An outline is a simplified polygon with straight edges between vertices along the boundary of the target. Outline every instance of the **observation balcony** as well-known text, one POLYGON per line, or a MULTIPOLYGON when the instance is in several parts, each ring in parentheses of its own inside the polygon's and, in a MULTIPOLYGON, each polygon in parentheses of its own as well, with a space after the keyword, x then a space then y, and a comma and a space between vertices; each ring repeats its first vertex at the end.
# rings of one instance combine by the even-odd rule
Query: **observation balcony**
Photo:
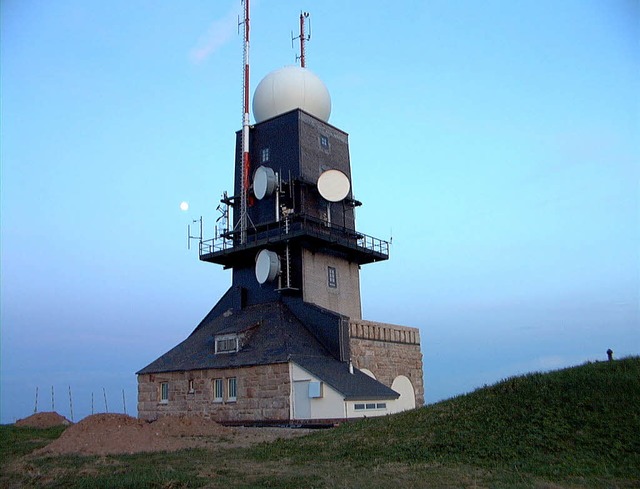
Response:
POLYGON ((260 249, 288 244, 299 245, 314 251, 337 252, 344 255, 350 260, 360 265, 389 259, 389 242, 360 233, 352 229, 334 225, 329 222, 306 215, 292 215, 285 219, 247 228, 245 244, 240 242, 240 230, 229 231, 214 239, 203 240, 199 241, 199 258, 203 261, 220 264, 227 268, 246 262, 247 256, 253 258, 260 249))

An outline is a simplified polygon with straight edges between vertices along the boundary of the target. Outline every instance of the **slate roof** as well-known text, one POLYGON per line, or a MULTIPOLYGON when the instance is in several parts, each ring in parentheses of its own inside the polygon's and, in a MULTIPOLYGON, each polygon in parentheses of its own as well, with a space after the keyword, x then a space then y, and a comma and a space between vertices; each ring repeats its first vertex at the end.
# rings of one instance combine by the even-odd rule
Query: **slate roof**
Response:
POLYGON ((356 368, 353 369, 353 374, 349 372, 349 365, 331 358, 294 356, 290 359, 295 363, 323 381, 339 392, 344 395, 346 400, 398 399, 399 394, 390 388, 362 372, 356 368))
POLYGON ((282 363, 288 362, 291 355, 317 356, 331 356, 324 348, 282 302, 271 302, 248 307, 239 311, 231 311, 211 319, 207 316, 191 335, 175 347, 137 373, 142 374, 203 369, 226 368, 282 363), (215 335, 243 332, 255 326, 255 331, 247 343, 237 353, 215 354, 215 335))
POLYGON ((357 369, 351 374, 347 363, 336 360, 331 354, 284 303, 277 301, 247 307, 240 310, 229 309, 222 314, 215 307, 185 340, 136 373, 143 374, 222 368, 232 368, 294 362, 335 389, 350 400, 381 399, 397 399, 399 394, 357 369), (239 352, 215 354, 215 335, 245 332, 249 337, 239 352))

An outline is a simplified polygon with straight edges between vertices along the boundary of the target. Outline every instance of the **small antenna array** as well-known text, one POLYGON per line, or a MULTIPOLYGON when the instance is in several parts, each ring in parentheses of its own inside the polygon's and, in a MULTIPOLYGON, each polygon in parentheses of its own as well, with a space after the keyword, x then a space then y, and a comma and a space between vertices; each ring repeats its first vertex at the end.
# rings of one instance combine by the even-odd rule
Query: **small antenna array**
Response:
POLYGON ((307 12, 301 12, 299 20, 300 24, 299 29, 299 36, 295 37, 293 36, 293 32, 291 33, 292 41, 292 48, 293 46, 293 42, 298 38, 300 42, 300 55, 296 57, 296 61, 300 60, 300 66, 305 69, 306 65, 306 59, 305 46, 306 42, 311 39, 311 31, 310 14, 307 12), (309 18, 309 34, 305 34, 305 21, 309 18))

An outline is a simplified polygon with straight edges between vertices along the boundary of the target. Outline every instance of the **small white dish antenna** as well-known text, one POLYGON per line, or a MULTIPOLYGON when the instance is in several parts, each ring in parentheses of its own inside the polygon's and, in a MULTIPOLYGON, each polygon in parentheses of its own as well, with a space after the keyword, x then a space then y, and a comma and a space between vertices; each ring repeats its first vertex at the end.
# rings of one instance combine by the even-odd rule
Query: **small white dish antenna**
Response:
POLYGON ((333 202, 339 202, 346 198, 350 190, 350 182, 347 176, 343 172, 333 169, 325 171, 321 174, 317 182, 317 187, 321 196, 328 201, 333 202))
POLYGON ((266 197, 272 195, 277 185, 277 179, 274 170, 268 167, 260 166, 255 173, 253 183, 253 190, 254 194, 259 201, 266 197))
POLYGON ((277 277, 280 272, 280 260, 277 253, 264 249, 258 253, 256 260, 255 271, 256 278, 259 283, 263 284, 269 281, 273 281, 277 277))

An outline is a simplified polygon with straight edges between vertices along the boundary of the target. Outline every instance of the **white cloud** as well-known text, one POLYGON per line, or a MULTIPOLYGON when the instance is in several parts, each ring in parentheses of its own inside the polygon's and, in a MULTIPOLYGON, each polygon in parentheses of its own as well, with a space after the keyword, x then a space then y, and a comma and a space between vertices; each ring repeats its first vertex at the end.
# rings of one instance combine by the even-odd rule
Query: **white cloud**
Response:
POLYGON ((238 25, 238 12, 236 3, 234 2, 233 6, 226 15, 221 18, 214 20, 209 27, 206 33, 201 36, 195 46, 189 53, 189 57, 192 62, 196 64, 202 63, 223 46, 237 33, 238 25))

